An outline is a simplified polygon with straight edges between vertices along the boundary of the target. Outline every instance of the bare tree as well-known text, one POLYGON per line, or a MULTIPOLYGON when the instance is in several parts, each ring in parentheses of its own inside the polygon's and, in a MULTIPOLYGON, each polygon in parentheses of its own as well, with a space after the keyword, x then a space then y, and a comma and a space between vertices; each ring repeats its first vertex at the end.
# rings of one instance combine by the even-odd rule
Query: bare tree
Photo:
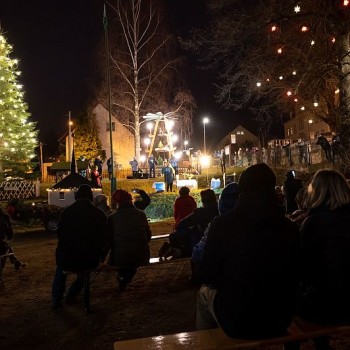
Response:
MULTIPOLYGON (((174 83, 179 81, 174 78, 179 61, 176 57, 174 40, 161 25, 160 11, 154 5, 152 1, 133 0, 127 1, 116 0, 115 2, 108 3, 115 17, 117 26, 112 29, 112 35, 110 35, 111 49, 110 53, 112 65, 111 77, 112 85, 112 102, 114 112, 123 123, 132 129, 135 135, 135 155, 139 160, 141 148, 141 125, 143 121, 142 116, 148 112, 167 111, 171 110, 182 111, 185 105, 185 101, 181 101, 176 107, 174 103, 174 83)), ((185 116, 186 126, 191 120, 192 114, 190 109, 185 116)), ((192 131, 191 126, 188 126, 188 131, 192 131)))
POLYGON ((349 43, 350 23, 349 19, 350 7, 347 2, 331 0, 306 0, 301 2, 292 0, 207 0, 212 20, 208 28, 194 33, 193 40, 185 44, 200 55, 202 66, 217 71, 217 99, 223 106, 237 110, 246 107, 260 110, 266 113, 276 114, 276 110, 289 116, 290 112, 294 113, 302 108, 328 123, 334 129, 345 131, 349 129, 350 113, 350 50, 349 43))

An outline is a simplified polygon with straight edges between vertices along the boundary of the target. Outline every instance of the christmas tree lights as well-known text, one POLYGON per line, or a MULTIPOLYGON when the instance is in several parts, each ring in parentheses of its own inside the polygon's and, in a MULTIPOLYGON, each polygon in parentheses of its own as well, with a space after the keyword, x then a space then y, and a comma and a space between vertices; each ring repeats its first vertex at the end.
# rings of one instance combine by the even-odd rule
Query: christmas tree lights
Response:
POLYGON ((28 121, 29 116, 28 107, 24 100, 24 94, 22 85, 17 81, 17 77, 21 74, 18 70, 18 60, 11 58, 12 46, 8 44, 3 34, 0 32, 0 177, 2 176, 5 169, 18 169, 25 170, 28 166, 31 159, 35 157, 34 151, 37 146, 37 136, 38 132, 35 128, 35 123, 28 121))

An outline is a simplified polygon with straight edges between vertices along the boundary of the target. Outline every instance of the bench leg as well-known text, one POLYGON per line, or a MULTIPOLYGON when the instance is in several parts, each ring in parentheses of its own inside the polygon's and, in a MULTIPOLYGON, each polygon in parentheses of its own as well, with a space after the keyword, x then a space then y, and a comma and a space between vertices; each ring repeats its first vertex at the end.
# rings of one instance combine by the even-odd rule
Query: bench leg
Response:
POLYGON ((86 272, 85 272, 83 276, 84 282, 84 292, 83 299, 84 311, 87 313, 91 312, 90 311, 90 273, 86 272))

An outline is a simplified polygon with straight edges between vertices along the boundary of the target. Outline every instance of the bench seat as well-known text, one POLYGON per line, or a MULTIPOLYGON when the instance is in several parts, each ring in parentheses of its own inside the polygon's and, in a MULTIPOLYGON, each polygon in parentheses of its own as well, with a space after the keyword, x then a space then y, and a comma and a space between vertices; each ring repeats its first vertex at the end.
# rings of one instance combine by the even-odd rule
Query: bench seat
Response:
POLYGON ((220 328, 207 330, 187 332, 136 339, 114 342, 114 350, 130 350, 134 349, 145 350, 187 350, 191 349, 200 350, 209 350, 218 349, 218 350, 262 348, 274 345, 279 345, 293 341, 310 339, 320 336, 331 335, 339 333, 350 332, 350 325, 336 326, 322 326, 314 324, 299 318, 295 318, 288 330, 288 335, 282 337, 259 340, 250 340, 233 338, 229 338, 220 328))

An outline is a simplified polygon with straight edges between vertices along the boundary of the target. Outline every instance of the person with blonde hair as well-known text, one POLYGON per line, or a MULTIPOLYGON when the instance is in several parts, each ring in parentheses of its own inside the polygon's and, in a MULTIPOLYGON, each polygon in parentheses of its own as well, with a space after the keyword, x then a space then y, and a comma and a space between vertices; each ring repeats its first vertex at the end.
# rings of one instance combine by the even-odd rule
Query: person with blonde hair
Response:
MULTIPOLYGON (((350 188, 344 176, 336 170, 319 170, 314 176, 308 188, 308 196, 307 201, 308 213, 300 228, 302 241, 301 260, 301 287, 298 299, 298 312, 300 316, 317 323, 337 324, 350 323, 350 317, 350 234, 349 230, 350 224, 350 188)), ((329 349, 328 336, 314 339, 316 350, 322 350, 329 349)))
POLYGON ((98 208, 102 210, 108 218, 108 216, 113 213, 112 212, 108 204, 108 197, 104 194, 99 194, 95 196, 93 200, 93 204, 98 208))

